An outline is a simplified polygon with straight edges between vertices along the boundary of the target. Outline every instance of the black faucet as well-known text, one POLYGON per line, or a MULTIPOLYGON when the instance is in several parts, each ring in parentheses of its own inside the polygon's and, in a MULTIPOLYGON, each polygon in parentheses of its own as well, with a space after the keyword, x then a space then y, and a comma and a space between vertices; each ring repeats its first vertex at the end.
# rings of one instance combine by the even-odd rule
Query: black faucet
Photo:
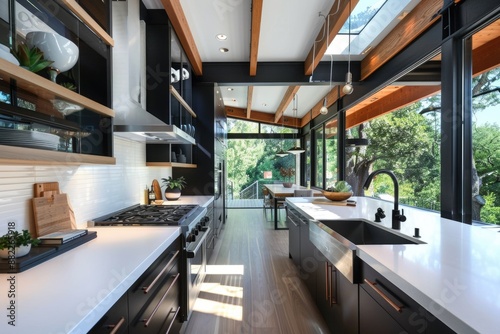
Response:
POLYGON ((394 208, 392 212, 392 228, 399 230, 402 225, 399 223, 406 221, 406 217, 404 215, 404 211, 400 212, 398 207, 399 205, 399 187, 397 179, 393 172, 389 170, 381 169, 382 170, 377 170, 371 173, 366 180, 363 187, 366 191, 370 185, 373 178, 377 175, 383 173, 389 175, 393 181, 394 185, 394 193, 395 197, 394 202, 394 208))

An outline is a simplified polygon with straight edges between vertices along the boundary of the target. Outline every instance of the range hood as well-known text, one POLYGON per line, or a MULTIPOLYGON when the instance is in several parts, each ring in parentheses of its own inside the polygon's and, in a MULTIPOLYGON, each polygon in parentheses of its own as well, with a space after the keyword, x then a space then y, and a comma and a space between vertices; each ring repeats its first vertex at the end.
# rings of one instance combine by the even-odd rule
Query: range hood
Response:
POLYGON ((113 108, 115 112, 114 125, 114 134, 121 137, 153 144, 195 144, 195 139, 174 125, 167 124, 146 111, 146 84, 145 37, 146 29, 144 21, 140 21, 140 0, 128 0, 126 1, 112 1, 112 23, 113 37, 115 44, 112 50, 113 64, 113 108))

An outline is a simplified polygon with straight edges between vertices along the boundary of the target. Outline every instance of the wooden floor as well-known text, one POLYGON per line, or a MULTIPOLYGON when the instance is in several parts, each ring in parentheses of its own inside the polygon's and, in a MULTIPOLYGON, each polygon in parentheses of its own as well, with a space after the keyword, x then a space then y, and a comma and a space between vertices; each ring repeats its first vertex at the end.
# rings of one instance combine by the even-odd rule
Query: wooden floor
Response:
POLYGON ((208 273, 185 333, 190 334, 224 334, 245 333, 280 334, 329 333, 326 325, 315 305, 307 289, 298 276, 297 271, 288 256, 288 230, 274 230, 272 222, 265 219, 263 210, 247 209, 229 209, 227 221, 217 248, 209 262, 208 273))

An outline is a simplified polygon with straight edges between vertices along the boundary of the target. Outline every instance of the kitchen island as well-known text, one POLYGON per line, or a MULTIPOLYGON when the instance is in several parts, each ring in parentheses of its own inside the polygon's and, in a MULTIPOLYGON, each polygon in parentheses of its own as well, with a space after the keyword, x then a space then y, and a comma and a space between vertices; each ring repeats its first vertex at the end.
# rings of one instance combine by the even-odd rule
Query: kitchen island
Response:
POLYGON ((87 333, 109 309, 130 287, 143 273, 180 235, 180 227, 95 227, 88 230, 97 231, 97 238, 90 241, 24 272, 13 274, 0 274, 0 303, 3 315, 0 324, 0 333, 87 333), (12 311, 6 310, 13 305, 12 311), (6 315, 12 315, 11 319, 6 315))
MULTIPOLYGON (((500 254, 500 234, 497 229, 472 226, 441 218, 438 213, 403 206, 408 221, 401 223, 401 230, 397 231, 391 229, 390 214, 379 224, 392 231, 413 237, 416 228, 420 229, 421 240, 426 244, 384 245, 359 245, 356 251, 358 257, 381 274, 396 286, 448 326, 458 333, 497 333, 500 326, 500 286, 500 268, 498 264, 498 254, 500 254)), ((287 198, 286 202, 305 216, 314 220, 355 219, 362 218, 373 221, 375 213, 379 207, 390 213, 393 208, 393 203, 362 197, 355 197, 357 207, 332 205, 327 199, 306 198, 287 198)))

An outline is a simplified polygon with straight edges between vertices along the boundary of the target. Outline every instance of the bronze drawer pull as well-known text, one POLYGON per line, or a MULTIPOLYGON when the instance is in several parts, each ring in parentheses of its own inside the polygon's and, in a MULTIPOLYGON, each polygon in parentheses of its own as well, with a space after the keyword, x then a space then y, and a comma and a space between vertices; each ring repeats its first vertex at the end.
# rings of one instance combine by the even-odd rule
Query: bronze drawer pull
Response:
POLYGON ((336 274, 337 270, 333 265, 331 265, 330 280, 330 306, 337 304, 337 272, 336 274), (335 282, 333 279, 334 275, 335 277, 335 282))
POLYGON ((116 325, 108 325, 107 328, 110 329, 112 328, 112 332, 111 330, 110 334, 116 334, 120 328, 124 323, 125 322, 125 318, 122 316, 116 325))
POLYGON ((326 260, 325 263, 325 293, 326 291, 325 300, 328 301, 329 301, 329 295, 330 297, 329 288, 329 264, 326 260))
POLYGON ((172 258, 170 260, 165 266, 162 270, 155 278, 150 284, 150 285, 146 287, 142 287, 142 291, 143 289, 146 295, 153 287, 164 273, 170 266, 171 264, 178 255, 180 251, 176 251, 172 258))
POLYGON ((403 306, 400 306, 395 303, 376 286, 377 283, 370 282, 369 280, 365 278, 364 281, 366 283, 390 305, 395 310, 400 313, 402 312, 402 310, 403 306))
MULTIPOLYGON (((177 307, 177 308, 174 315, 172 320, 165 334, 168 334, 169 333, 172 326, 173 326, 173 322, 174 323, 178 313, 179 313, 180 309, 180 307, 177 307)), ((172 310, 168 313, 172 313, 173 311, 173 309, 170 309, 172 310)))
POLYGON ((171 283, 166 292, 165 292, 160 300, 149 317, 146 319, 141 320, 145 323, 144 326, 147 327, 160 307, 161 304, 164 300, 172 287, 173 287, 180 275, 180 273, 178 273, 174 276, 174 280, 171 283))

